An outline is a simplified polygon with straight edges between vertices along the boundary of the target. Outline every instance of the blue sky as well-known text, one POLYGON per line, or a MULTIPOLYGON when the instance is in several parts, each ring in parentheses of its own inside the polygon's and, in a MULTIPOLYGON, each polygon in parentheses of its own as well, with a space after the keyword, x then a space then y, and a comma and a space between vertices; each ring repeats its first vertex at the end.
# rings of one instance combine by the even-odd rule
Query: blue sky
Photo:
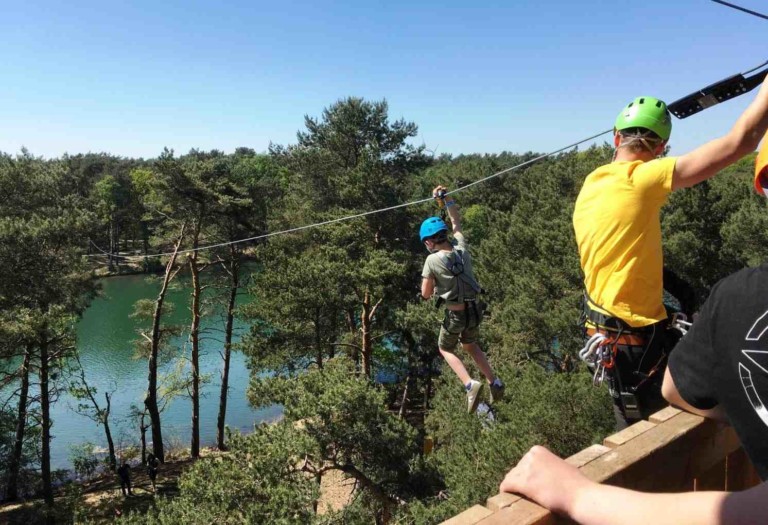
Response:
MULTIPOLYGON (((156 157, 166 146, 183 153, 191 148, 232 150, 239 145, 265 151, 269 143, 292 144, 306 114, 317 115, 333 101, 349 95, 388 100, 392 118, 403 117, 419 124, 418 142, 439 153, 550 151, 610 127, 619 109, 637 95, 653 95, 670 101, 727 76, 750 69, 766 59, 768 22, 705 0, 622 2, 556 0, 535 2, 486 1, 478 8, 465 1, 311 2, 26 2, 0 0, 0 151, 15 153, 24 145, 36 155, 105 151, 124 156, 156 157)), ((681 153, 726 131, 752 98, 755 92, 674 124, 672 153, 681 153)), ((768 12, 765 0, 736 0, 741 6, 768 12)))

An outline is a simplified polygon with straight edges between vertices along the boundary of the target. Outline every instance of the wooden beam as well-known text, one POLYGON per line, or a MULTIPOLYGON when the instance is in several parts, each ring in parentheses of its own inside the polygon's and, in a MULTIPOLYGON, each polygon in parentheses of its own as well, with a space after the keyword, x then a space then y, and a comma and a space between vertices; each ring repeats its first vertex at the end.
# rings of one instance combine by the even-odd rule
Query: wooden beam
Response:
POLYGON ((476 505, 441 523, 441 525, 474 525, 476 524, 485 518, 494 514, 488 509, 480 505, 476 505))
POLYGON ((645 420, 642 420, 620 431, 605 438, 603 443, 606 447, 615 448, 626 443, 626 442, 655 427, 655 424, 645 420))
POLYGON ((669 406, 657 412, 649 417, 649 422, 658 424, 662 423, 683 412, 682 411, 672 406, 669 406))
POLYGON ((690 414, 681 412, 669 419, 663 424, 657 425, 583 467, 582 472, 592 480, 629 488, 643 490, 671 490, 692 489, 692 479, 687 473, 687 466, 690 460, 690 452, 696 440, 706 435, 703 418, 690 414), (662 467, 664 474, 659 476, 662 467))
POLYGON ((508 507, 502 509, 477 523, 477 525, 556 525, 562 522, 558 522, 556 516, 549 511, 538 505, 522 498, 521 500, 508 507))
POLYGON ((611 450, 611 449, 603 445, 595 444, 565 459, 565 461, 570 464, 579 468, 593 461, 611 450))
POLYGON ((493 512, 496 512, 502 509, 510 506, 518 501, 522 499, 520 495, 509 493, 501 493, 487 499, 486 503, 486 507, 493 512))

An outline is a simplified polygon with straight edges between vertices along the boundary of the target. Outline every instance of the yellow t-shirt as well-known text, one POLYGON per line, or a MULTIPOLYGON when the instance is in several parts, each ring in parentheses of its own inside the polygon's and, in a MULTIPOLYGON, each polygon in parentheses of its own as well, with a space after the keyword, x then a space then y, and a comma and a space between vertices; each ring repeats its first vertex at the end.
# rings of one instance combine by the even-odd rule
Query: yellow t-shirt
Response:
POLYGON ((660 217, 660 210, 671 190, 676 158, 663 158, 648 162, 636 161, 615 162, 598 168, 586 178, 575 205, 573 222, 586 288, 590 298, 596 303, 590 306, 609 315, 615 315, 633 327, 646 326, 667 318, 663 303, 663 264, 660 217))

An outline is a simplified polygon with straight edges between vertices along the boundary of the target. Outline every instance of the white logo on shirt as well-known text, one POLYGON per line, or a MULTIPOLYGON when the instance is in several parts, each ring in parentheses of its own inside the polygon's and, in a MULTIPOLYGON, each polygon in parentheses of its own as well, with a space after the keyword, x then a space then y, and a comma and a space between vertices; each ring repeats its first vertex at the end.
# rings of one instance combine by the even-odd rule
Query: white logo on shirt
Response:
MULTIPOLYGON (((768 410, 759 395, 753 381, 752 372, 749 367, 745 366, 744 362, 739 362, 739 376, 746 395, 750 403, 760 419, 768 426, 768 410)), ((742 349, 742 355, 747 358, 746 364, 752 363, 764 373, 768 375, 768 351, 762 350, 742 349)), ((768 310, 755 321, 745 337, 746 341, 759 341, 768 329, 768 310)))

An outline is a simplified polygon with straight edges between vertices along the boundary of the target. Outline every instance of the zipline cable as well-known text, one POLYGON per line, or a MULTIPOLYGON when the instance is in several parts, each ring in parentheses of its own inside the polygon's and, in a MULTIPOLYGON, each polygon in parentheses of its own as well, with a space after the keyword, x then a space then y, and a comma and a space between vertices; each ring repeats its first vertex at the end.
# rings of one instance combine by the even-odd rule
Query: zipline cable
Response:
POLYGON ((534 163, 538 161, 555 155, 584 143, 595 139, 603 135, 613 132, 613 128, 611 128, 569 145, 549 153, 545 154, 539 156, 517 165, 498 172, 486 177, 470 183, 448 192, 446 192, 446 195, 462 191, 470 187, 507 173, 534 163))
POLYGON ((758 17, 764 19, 768 20, 768 16, 752 10, 730 3, 723 0, 712 0, 713 2, 744 12, 758 17))
MULTIPOLYGON (((737 74, 715 83, 676 101, 668 105, 669 111, 679 119, 686 118, 712 106, 751 91, 768 76, 768 68, 749 77, 746 76, 768 65, 767 61, 762 64, 744 73, 737 74)), ((287 229, 268 233, 242 239, 176 251, 177 255, 223 247, 301 231, 407 207, 433 201, 433 197, 428 197, 392 206, 287 229)), ((614 132, 612 128, 595 134, 566 146, 497 172, 447 192, 446 195, 457 193, 471 187, 553 156, 609 133, 614 132)), ((112 254, 102 249, 91 240, 88 241, 103 254, 115 259, 129 259, 171 256, 175 252, 169 252, 147 255, 137 255, 127 256, 112 254)), ((90 254, 85 257, 94 257, 98 254, 90 254)), ((718 0, 712 0, 721 3, 727 4, 718 0)), ((751 13, 761 16, 759 13, 751 13)))
MULTIPOLYGON (((241 243, 250 242, 318 227, 346 221, 367 216, 434 201, 432 196, 392 206, 351 215, 287 229, 268 233, 247 238, 178 251, 176 255, 213 249, 241 243)), ((459 192, 473 186, 553 156, 609 133, 614 130, 611 128, 578 141, 566 146, 502 170, 493 174, 455 189, 446 194, 451 194, 459 192)), ((136 255, 128 256, 111 254, 102 249, 91 240, 91 244, 103 254, 113 258, 128 259, 170 256, 175 252, 169 252, 145 255, 136 255)), ((98 254, 90 254, 85 257, 94 257, 98 254)))

